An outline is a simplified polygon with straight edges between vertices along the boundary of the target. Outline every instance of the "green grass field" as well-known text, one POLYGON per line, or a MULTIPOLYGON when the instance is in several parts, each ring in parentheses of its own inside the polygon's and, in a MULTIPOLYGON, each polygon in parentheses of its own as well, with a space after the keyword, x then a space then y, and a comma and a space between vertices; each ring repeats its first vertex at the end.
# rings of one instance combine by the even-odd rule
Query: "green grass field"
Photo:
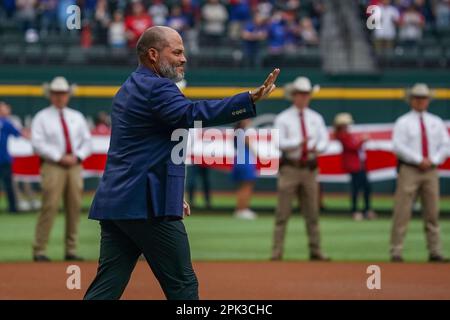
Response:
MULTIPOLYGON (((267 260, 270 256, 273 227, 273 214, 263 214, 255 221, 234 220, 230 213, 195 213, 184 221, 189 233, 193 260, 267 260)), ((377 220, 357 222, 351 220, 350 215, 338 215, 328 214, 320 219, 324 251, 335 260, 342 261, 388 261, 389 239, 391 223, 388 215, 377 220)), ((29 261, 31 257, 31 246, 34 235, 36 213, 30 213, 13 216, 3 212, 0 216, 0 261, 29 261)), ((290 221, 287 236, 285 258, 289 260, 307 260, 307 243, 304 220, 296 213, 290 221)), ((97 222, 88 220, 86 213, 82 214, 80 227, 79 254, 90 260, 98 259, 99 243, 99 227, 97 222)), ((410 224, 405 244, 404 258, 409 261, 426 261, 427 253, 421 218, 414 218, 410 224)), ((59 213, 52 232, 48 252, 49 256, 55 260, 60 260, 64 253, 63 248, 64 217, 59 213)), ((450 256, 450 219, 444 217, 441 221, 441 231, 445 255, 450 256)), ((345 209, 348 204, 346 197, 326 197, 325 205, 345 209)), ((254 198, 253 206, 274 206, 275 199, 266 195, 260 195, 254 198)), ((229 206, 234 202, 232 195, 223 195, 215 198, 214 205, 229 206)), ((393 200, 387 197, 374 200, 375 207, 388 209, 393 200)), ((92 197, 87 196, 84 201, 85 208, 89 206, 92 197)), ((440 206, 450 206, 448 199, 444 199, 440 206)))

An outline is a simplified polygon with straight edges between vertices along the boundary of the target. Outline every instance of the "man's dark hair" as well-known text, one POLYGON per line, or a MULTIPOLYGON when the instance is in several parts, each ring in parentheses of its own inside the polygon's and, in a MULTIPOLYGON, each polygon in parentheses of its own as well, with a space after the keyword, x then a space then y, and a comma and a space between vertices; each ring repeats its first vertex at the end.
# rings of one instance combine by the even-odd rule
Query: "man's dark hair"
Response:
POLYGON ((141 35, 137 43, 136 49, 139 60, 142 62, 147 55, 147 53, 150 48, 154 48, 158 51, 160 51, 170 44, 168 42, 166 39, 166 32, 165 27, 156 26, 148 29, 141 35))

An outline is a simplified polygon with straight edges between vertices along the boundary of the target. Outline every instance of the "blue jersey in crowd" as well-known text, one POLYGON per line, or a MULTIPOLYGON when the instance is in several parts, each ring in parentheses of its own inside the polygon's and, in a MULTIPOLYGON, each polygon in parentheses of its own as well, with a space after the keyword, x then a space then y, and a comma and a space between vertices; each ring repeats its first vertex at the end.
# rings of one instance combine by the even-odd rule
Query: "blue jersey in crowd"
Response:
POLYGON ((7 148, 7 144, 9 135, 13 135, 17 137, 21 135, 21 134, 12 124, 8 119, 4 118, 0 118, 0 164, 4 164, 11 163, 12 159, 8 152, 7 148))

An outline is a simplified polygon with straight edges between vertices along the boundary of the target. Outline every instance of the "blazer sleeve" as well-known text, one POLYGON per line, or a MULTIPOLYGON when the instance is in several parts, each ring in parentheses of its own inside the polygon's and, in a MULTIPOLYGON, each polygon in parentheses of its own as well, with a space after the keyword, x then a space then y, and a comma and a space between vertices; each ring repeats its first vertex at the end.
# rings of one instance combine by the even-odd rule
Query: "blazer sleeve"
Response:
POLYGON ((252 117, 256 115, 255 105, 252 101, 248 92, 235 95, 231 97, 220 100, 211 100, 191 101, 184 96, 173 82, 167 79, 163 79, 156 83, 151 91, 151 95, 149 98, 152 110, 161 121, 174 128, 187 128, 194 127, 194 121, 202 121, 202 127, 219 125, 233 122, 252 117))

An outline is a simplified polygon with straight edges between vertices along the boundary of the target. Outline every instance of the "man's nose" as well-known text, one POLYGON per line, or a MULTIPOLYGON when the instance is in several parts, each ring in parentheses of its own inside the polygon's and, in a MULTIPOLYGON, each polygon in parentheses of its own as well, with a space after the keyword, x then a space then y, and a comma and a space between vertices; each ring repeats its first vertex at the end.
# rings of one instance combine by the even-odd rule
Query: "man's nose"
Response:
POLYGON ((184 54, 183 54, 180 61, 183 65, 184 64, 188 61, 187 60, 184 54))

